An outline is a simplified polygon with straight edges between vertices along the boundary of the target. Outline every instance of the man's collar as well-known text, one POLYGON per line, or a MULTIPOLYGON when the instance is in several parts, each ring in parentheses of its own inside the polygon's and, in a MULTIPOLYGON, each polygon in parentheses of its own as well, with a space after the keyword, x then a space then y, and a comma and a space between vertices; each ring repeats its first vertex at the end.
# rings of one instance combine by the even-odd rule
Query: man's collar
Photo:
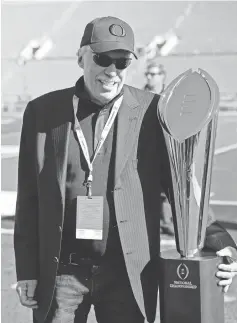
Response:
POLYGON ((78 98, 84 100, 91 101, 89 96, 86 90, 85 89, 84 82, 84 78, 82 75, 77 81, 75 85, 75 93, 78 98))
POLYGON ((144 88, 144 90, 150 91, 158 94, 162 93, 164 90, 165 86, 163 84, 161 91, 158 92, 156 86, 152 86, 148 84, 146 84, 144 88))

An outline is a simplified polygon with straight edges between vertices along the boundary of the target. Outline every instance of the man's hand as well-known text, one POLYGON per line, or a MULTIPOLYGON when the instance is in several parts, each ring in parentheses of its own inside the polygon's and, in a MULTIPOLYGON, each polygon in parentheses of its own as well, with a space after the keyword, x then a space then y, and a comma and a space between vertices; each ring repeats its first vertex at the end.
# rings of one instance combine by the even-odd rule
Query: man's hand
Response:
POLYGON ((222 249, 216 253, 219 257, 220 256, 225 258, 227 264, 221 263, 218 267, 219 270, 216 274, 216 276, 221 279, 218 283, 219 286, 223 286, 223 290, 226 294, 232 282, 233 278, 233 277, 237 275, 237 251, 235 248, 231 247, 227 247, 223 249, 222 249))
POLYGON ((22 280, 24 281, 20 281, 17 283, 16 290, 18 294, 22 305, 32 309, 37 309, 38 307, 37 301, 34 299, 36 286, 37 286, 37 280, 22 280))

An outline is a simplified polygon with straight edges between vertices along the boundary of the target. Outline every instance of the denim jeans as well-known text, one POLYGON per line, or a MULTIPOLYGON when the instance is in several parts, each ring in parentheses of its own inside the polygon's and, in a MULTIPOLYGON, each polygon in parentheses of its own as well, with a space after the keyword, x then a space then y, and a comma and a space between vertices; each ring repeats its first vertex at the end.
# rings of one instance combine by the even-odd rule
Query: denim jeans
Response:
POLYGON ((94 307, 97 323, 144 323, 144 318, 139 309, 134 297, 130 284, 124 263, 121 264, 117 263, 106 263, 99 266, 83 265, 78 266, 72 265, 64 265, 60 264, 56 281, 56 286, 53 300, 51 308, 45 323, 86 323, 92 303, 94 307))

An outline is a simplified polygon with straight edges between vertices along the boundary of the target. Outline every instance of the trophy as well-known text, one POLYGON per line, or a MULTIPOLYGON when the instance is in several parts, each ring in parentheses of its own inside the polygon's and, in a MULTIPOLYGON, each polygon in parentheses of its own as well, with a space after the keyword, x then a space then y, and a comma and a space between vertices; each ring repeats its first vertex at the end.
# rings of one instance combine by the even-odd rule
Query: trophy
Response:
POLYGON ((210 188, 219 104, 219 91, 216 83, 208 73, 201 69, 194 71, 190 69, 173 80, 162 94, 158 106, 158 117, 162 127, 168 152, 172 181, 172 193, 169 198, 172 211, 175 233, 175 237, 177 250, 167 250, 160 253, 160 314, 162 323, 224 323, 224 298, 222 290, 217 284, 218 280, 215 275, 217 267, 221 260, 214 252, 203 250, 207 224, 208 226, 210 188))

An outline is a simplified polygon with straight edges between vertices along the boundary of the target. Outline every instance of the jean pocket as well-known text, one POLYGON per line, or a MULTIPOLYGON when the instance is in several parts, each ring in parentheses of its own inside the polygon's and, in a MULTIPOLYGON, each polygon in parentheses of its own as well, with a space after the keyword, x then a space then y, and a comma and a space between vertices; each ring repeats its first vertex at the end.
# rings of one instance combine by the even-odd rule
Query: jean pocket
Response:
POLYGON ((73 275, 67 274, 60 274, 56 276, 56 287, 67 286, 69 286, 70 285, 71 277, 73 275))
POLYGON ((64 289, 68 287, 69 289, 71 288, 79 294, 86 294, 88 291, 88 284, 90 276, 90 271, 85 269, 87 269, 82 266, 66 265, 60 264, 57 274, 56 279, 56 286, 64 289))

